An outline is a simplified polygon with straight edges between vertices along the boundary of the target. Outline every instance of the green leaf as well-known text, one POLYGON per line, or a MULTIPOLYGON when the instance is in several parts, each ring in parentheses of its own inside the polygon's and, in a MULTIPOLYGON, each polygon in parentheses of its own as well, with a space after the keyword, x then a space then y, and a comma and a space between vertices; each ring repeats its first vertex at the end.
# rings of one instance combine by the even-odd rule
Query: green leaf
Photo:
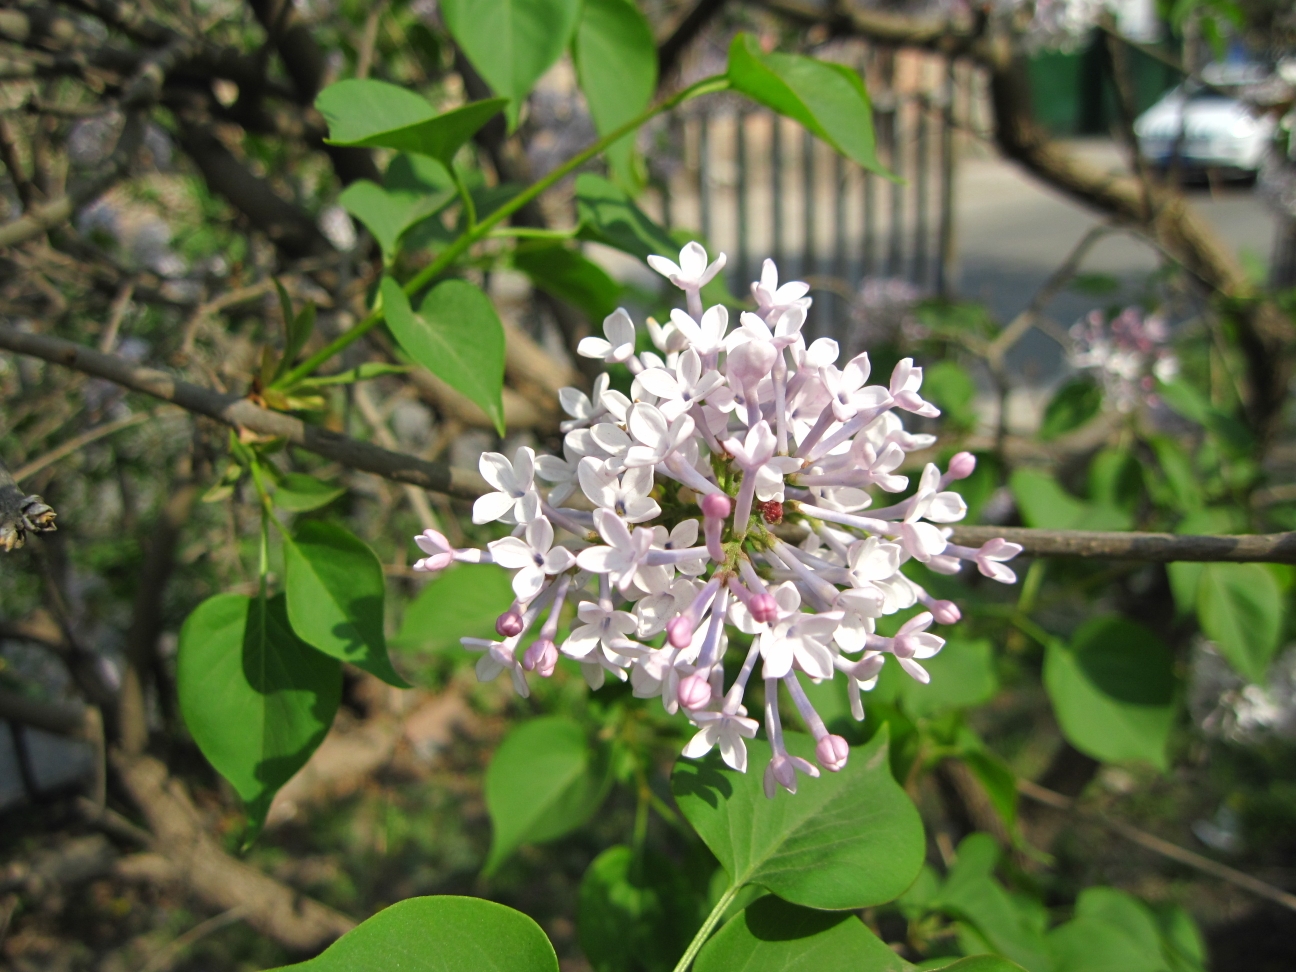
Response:
MULTIPOLYGON (((996 955, 978 955, 964 958, 950 965, 940 967, 938 972, 1025 972, 1022 966, 996 955)), ((1029 972, 1039 972, 1033 967, 1029 972)))
POLYGON ((1125 511, 1107 506, 1085 503, 1064 490, 1052 475, 1039 469, 1020 468, 1013 471, 1009 480, 1010 488, 1023 519, 1029 527, 1049 529, 1119 530, 1130 529, 1131 516, 1125 511))
POLYGON ((1103 396, 1101 387, 1088 378, 1079 378, 1068 382, 1057 391, 1046 408, 1038 436, 1045 441, 1050 441, 1087 423, 1095 417, 1101 409, 1103 396))
MULTIPOLYGON (((524 244, 518 247, 514 255, 514 264, 530 277, 535 285, 584 312, 592 321, 600 322, 617 308, 623 289, 602 267, 587 258, 578 250, 564 246, 524 244)), ((610 0, 623 4, 626 0, 610 0)))
MULTIPOLYGON (((573 53, 580 87, 585 96, 596 129, 600 135, 606 135, 642 113, 651 100, 657 84, 658 55, 651 26, 632 0, 584 0, 583 9, 573 44, 573 53)), ((622 185, 633 188, 639 184, 632 162, 635 136, 631 133, 605 150, 610 164, 622 185)))
POLYGON ((442 0, 440 7, 445 25, 473 66, 497 94, 509 99, 507 114, 510 132, 516 127, 520 107, 541 75, 556 62, 568 45, 576 28, 581 8, 581 0, 442 0))
POLYGON ((579 237, 613 247, 645 261, 649 255, 665 255, 674 258, 680 248, 668 232, 644 213, 623 190, 607 180, 593 174, 586 173, 578 176, 575 183, 578 219, 580 224, 579 237))
POLYGON ((976 387, 971 377, 963 367, 952 361, 940 361, 924 369, 923 384, 923 395, 940 408, 949 427, 959 429, 970 429, 975 426, 977 418, 974 406, 976 387))
POLYGON ((735 36, 729 51, 728 79, 733 89, 799 123, 838 152, 864 168, 891 177, 876 157, 871 105, 862 78, 848 67, 799 55, 780 53, 763 53, 756 37, 741 33, 735 36))
MULTIPOLYGON (((796 795, 779 792, 773 800, 764 796, 763 771, 772 754, 768 743, 759 739, 748 742, 750 772, 742 774, 725 767, 716 750, 700 761, 677 760, 671 784, 679 807, 738 887, 753 882, 796 904, 825 909, 859 908, 890 901, 904 891, 920 869, 925 849, 922 824, 916 809, 890 774, 888 732, 884 728, 866 745, 852 750, 846 767, 838 773, 824 773, 818 778, 799 777, 796 795)), ((789 753, 813 760, 814 742, 809 736, 789 732, 786 737, 789 753)))
POLYGON ((581 947, 595 972, 621 972, 629 970, 671 972, 700 923, 692 887, 672 860, 654 851, 646 849, 638 862, 633 849, 622 844, 606 849, 590 865, 582 879, 579 896, 579 931, 581 947))
POLYGON ((285 332, 284 351, 273 377, 276 379, 290 368, 315 329, 316 309, 314 303, 307 303, 300 313, 294 314, 290 297, 279 281, 275 278, 274 283, 279 298, 285 332))
POLYGON ((759 899, 729 921, 703 948, 696 961, 695 972, 905 972, 913 968, 872 933, 855 914, 818 911, 788 903, 772 895, 759 899))
POLYGON ((992 876, 1001 853, 994 839, 986 834, 972 834, 960 843, 955 863, 933 906, 942 912, 971 923, 990 948, 1035 972, 1049 972, 1051 962, 1043 928, 1036 924, 1031 913, 1021 908, 1018 903, 992 876))
POLYGON ((1163 953, 1172 972, 1205 972, 1207 957, 1206 949, 1202 934, 1193 917, 1181 906, 1174 904, 1165 904, 1156 907, 1154 913, 1159 927, 1163 953))
POLYGON ((526 915, 505 906, 478 898, 454 896, 431 896, 406 899, 383 910, 343 936, 313 959, 282 968, 303 972, 559 972, 555 951, 540 927, 526 915))
POLYGON ((348 662, 397 687, 409 687, 390 664, 384 633, 384 607, 385 585, 381 564, 369 546, 342 527, 331 523, 312 520, 299 523, 292 539, 284 539, 285 582, 288 616, 296 633, 316 649, 342 661, 348 662))
POLYGON ((522 844, 552 841, 582 826, 602 803, 611 782, 610 762, 604 749, 591 747, 582 726, 567 717, 539 717, 518 725, 506 736, 491 761, 484 783, 485 800, 493 829, 492 844, 483 872, 491 875, 522 844))
POLYGON ((399 251, 401 239, 409 229, 443 209, 455 197, 453 193, 432 195, 387 190, 368 180, 356 180, 339 195, 339 202, 354 216, 361 221, 379 243, 386 261, 390 262, 399 251))
POLYGON ((312 511, 327 505, 345 493, 346 488, 333 486, 308 475, 297 473, 286 473, 281 476, 273 497, 275 505, 286 511, 295 513, 312 511))
POLYGON ((500 435, 504 434, 502 391, 504 376, 505 346, 503 327, 489 298, 477 287, 463 280, 445 280, 429 293, 415 315, 402 288, 391 277, 385 277, 380 288, 388 327, 407 355, 482 408, 492 421, 500 435))
POLYGON ((1157 457, 1157 465, 1164 476, 1168 492, 1162 499, 1180 512, 1192 512, 1202 508, 1204 501, 1200 479, 1187 452, 1180 443, 1166 436, 1149 436, 1148 441, 1157 457))
POLYGON ((1078 750, 1104 762, 1143 761, 1159 769, 1167 769, 1166 745, 1175 716, 1175 683, 1172 654, 1153 633, 1129 620, 1113 616, 1093 619, 1081 627, 1069 648, 1059 641, 1047 646, 1043 680, 1064 735, 1078 750))
POLYGON ((932 675, 931 682, 925 685, 908 676, 896 665, 884 666, 877 688, 880 699, 896 698, 907 715, 913 718, 930 717, 953 709, 968 708, 989 700, 999 688, 994 666, 992 643, 987 639, 968 640, 953 636, 938 654, 922 662, 932 675))
POLYGON ((438 651, 457 647, 461 637, 496 637, 494 624, 499 615, 508 609, 514 598, 508 573, 491 564, 458 564, 445 571, 424 587, 406 609, 401 627, 393 642, 397 647, 438 651))
POLYGON ((203 602, 187 618, 180 632, 176 675, 179 704, 186 726, 209 763, 232 785, 245 804, 249 822, 248 840, 260 831, 275 793, 303 766, 328 733, 341 698, 341 665, 300 640, 290 627, 282 594, 268 600, 224 593, 203 602))
POLYGON ((1107 447, 1099 451, 1090 463, 1088 474, 1088 495, 1094 504, 1130 511, 1137 507, 1143 492, 1142 470, 1138 462, 1129 451, 1107 447))
POLYGON ((423 154, 434 158, 449 166, 457 150, 505 106, 505 100, 498 98, 474 102, 441 114, 424 98, 400 86, 370 79, 347 79, 331 85, 320 93, 315 104, 329 125, 329 144, 368 147, 378 147, 423 154))
POLYGON ((1164 972, 1165 966, 1156 923, 1146 907, 1136 899, 1115 889, 1098 887, 1085 889, 1078 899, 1074 918, 1050 932, 1048 938, 1055 961, 1055 972, 1164 972))
POLYGON ((1235 670, 1254 683, 1263 684, 1269 664, 1279 646, 1283 623, 1283 602, 1277 579, 1261 564, 1211 563, 1202 567, 1197 589, 1197 612, 1202 631, 1213 642, 1235 670))

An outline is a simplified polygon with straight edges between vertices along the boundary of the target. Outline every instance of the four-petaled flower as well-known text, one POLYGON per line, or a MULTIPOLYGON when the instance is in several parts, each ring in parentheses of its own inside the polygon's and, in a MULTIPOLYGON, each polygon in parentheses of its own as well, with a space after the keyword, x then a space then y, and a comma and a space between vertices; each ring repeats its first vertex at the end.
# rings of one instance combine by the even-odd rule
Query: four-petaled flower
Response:
POLYGON ((569 549, 553 546, 554 530, 547 517, 539 516, 526 525, 525 541, 518 537, 507 537, 491 542, 488 546, 493 562, 504 568, 518 570, 511 581, 514 591, 520 601, 529 601, 539 593, 547 576, 563 572, 574 566, 576 559, 569 549))
POLYGON ((539 514, 539 497, 533 490, 535 457, 533 449, 524 446, 518 449, 511 464, 503 454, 493 452, 483 453, 479 460, 479 472, 496 491, 484 494, 475 501, 473 508, 473 522, 478 525, 501 519, 508 523, 526 523, 539 514))
POLYGON ((577 351, 581 356, 600 359, 608 363, 625 363, 635 355, 635 328, 633 322, 624 308, 618 308, 604 319, 603 328, 606 339, 592 336, 583 338, 578 345, 577 351))
POLYGON ((759 727, 758 721, 746 717, 746 707, 738 706, 734 712, 701 710, 691 713, 692 720, 701 728, 683 749, 682 755, 688 758, 701 758, 718 744, 724 763, 734 769, 745 774, 747 766, 747 753, 744 739, 754 738, 759 727))

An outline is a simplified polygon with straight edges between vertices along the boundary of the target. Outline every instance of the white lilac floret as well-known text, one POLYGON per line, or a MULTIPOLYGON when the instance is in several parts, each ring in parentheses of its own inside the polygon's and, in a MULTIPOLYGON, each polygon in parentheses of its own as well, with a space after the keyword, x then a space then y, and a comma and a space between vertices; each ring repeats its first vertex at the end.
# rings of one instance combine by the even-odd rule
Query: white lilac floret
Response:
POLYGON ((920 683, 931 679, 921 662, 940 652, 945 640, 929 629, 961 619, 957 605, 934 597, 901 571, 911 558, 947 574, 969 563, 992 580, 1012 584, 1016 575, 1006 565, 1022 548, 997 538, 975 549, 949 543, 949 526, 966 516, 966 504, 948 485, 972 474, 976 462, 968 452, 954 455, 944 473, 928 462, 911 497, 875 508, 876 493, 901 493, 910 480, 899 472, 907 453, 934 445, 935 436, 906 432, 897 412, 933 417, 940 412, 921 397, 922 370, 906 357, 896 366, 886 386, 870 383, 870 359, 863 353, 838 366, 839 346, 826 338, 807 344, 801 334, 810 302, 804 282, 780 283, 770 260, 752 290, 759 312, 745 314, 732 332, 725 307, 702 308, 701 289, 725 263, 690 242, 677 263, 662 257, 649 262, 685 292, 688 312, 676 311, 665 328, 649 321, 649 334, 662 355, 635 352, 635 325, 620 308, 604 322, 605 338, 582 341, 581 355, 627 366, 635 378, 628 399, 600 376, 591 395, 565 388, 559 400, 568 415, 562 457, 485 453, 480 471, 495 489, 474 506, 474 521, 513 524, 513 533, 482 550, 456 549, 432 530, 415 539, 426 556, 414 569, 435 572, 455 562, 492 562, 512 571, 516 601, 495 623, 500 640, 464 638, 465 646, 483 652, 476 673, 485 681, 507 670, 518 693, 528 694, 527 675, 550 676, 560 655, 576 660, 592 688, 610 676, 630 683, 638 698, 660 697, 668 712, 683 710, 697 730, 682 754, 695 759, 717 747, 728 766, 746 772, 746 745, 759 728, 742 701, 757 664, 765 684, 765 727, 774 755, 764 771, 765 791, 796 790, 798 776, 842 769, 850 752, 844 739, 828 731, 801 683, 844 677, 854 716, 865 717, 860 692, 872 689, 887 658, 920 683), (780 682, 815 738, 817 766, 786 751, 779 708, 780 682), (731 681, 723 666, 730 630, 752 637, 745 661, 731 681), (876 633, 879 617, 911 612, 892 638, 876 633), (570 635, 558 645, 559 616, 566 601, 576 605, 570 635), (520 643, 536 623, 538 637, 524 650, 520 643), (586 503, 565 506, 579 491, 586 503))

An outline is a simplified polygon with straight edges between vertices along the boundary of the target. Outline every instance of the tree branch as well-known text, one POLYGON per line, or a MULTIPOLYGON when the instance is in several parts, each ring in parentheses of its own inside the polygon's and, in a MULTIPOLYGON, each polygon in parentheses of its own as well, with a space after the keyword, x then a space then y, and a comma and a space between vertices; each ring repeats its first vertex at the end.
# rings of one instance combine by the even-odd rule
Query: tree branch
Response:
POLYGON ((697 0, 690 11, 677 21, 673 29, 658 48, 658 64, 659 79, 664 79, 676 65, 689 44, 704 30, 706 26, 725 6, 726 0, 697 0))
POLYGON ((159 370, 139 365, 117 356, 106 355, 77 344, 49 336, 26 333, 10 327, 0 326, 0 348, 31 356, 99 377, 179 406, 237 429, 243 428, 261 435, 275 436, 346 466, 430 490, 464 498, 475 498, 490 489, 475 471, 459 469, 387 450, 306 423, 293 416, 263 409, 249 400, 187 383, 159 370))
POLYGON ((950 539, 957 544, 975 546, 997 537, 1022 545, 1024 557, 1069 557, 1156 562, 1192 561, 1197 562, 1251 562, 1296 563, 1296 532, 1262 535, 1195 536, 1160 533, 1074 531, 1061 531, 993 526, 956 526, 950 539))

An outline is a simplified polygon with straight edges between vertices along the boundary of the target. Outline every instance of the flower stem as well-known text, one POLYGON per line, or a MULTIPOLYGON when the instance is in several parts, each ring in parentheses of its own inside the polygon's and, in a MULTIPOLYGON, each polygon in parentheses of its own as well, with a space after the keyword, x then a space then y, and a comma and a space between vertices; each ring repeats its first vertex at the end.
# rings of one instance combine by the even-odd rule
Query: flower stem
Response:
POLYGON ((690 943, 686 951, 675 967, 674 972, 687 972, 695 958, 718 924, 741 888, 740 884, 735 883, 728 888, 718 901, 690 943))
MULTIPOLYGON (((487 215, 462 234, 421 271, 403 285, 405 293, 412 296, 445 271, 475 243, 489 235, 493 227, 511 215, 624 136, 634 131, 657 115, 669 110, 694 96, 726 89, 729 83, 724 75, 715 75, 696 82, 602 137, 487 215)), ((376 307, 354 326, 274 382, 272 388, 289 387, 312 373, 323 364, 377 326, 383 319, 383 311, 376 307)))

